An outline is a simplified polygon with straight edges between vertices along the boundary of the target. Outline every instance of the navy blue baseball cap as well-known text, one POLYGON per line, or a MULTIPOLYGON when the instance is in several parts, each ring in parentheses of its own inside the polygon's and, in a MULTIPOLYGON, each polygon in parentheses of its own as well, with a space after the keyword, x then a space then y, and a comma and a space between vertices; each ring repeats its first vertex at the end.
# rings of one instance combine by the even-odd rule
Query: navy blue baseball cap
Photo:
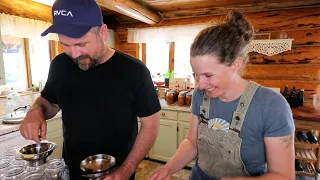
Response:
POLYGON ((99 26, 103 25, 103 19, 100 7, 95 0, 56 0, 52 7, 52 15, 53 21, 51 26, 40 35, 45 36, 49 33, 55 33, 64 35, 73 38, 79 38, 85 35, 92 27, 99 26))

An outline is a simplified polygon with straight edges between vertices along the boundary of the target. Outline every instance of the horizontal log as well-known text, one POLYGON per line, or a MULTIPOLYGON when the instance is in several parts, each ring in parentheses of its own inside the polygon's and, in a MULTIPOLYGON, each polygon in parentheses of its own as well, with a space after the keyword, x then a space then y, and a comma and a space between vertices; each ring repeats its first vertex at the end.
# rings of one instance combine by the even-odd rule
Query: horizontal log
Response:
POLYGON ((209 16, 227 14, 232 10, 236 9, 238 11, 242 13, 254 12, 271 11, 285 9, 291 9, 311 7, 319 7, 320 5, 319 1, 317 0, 305 0, 301 1, 297 1, 269 2, 264 2, 262 1, 254 3, 245 4, 241 4, 237 5, 235 4, 227 6, 216 6, 218 5, 202 8, 185 8, 181 7, 182 10, 179 10, 169 11, 161 13, 165 20, 166 19, 172 19, 187 18, 194 17, 209 16))
MULTIPOLYGON (((293 47, 302 46, 320 46, 320 29, 315 29, 313 30, 292 30, 284 31, 287 35, 288 39, 289 38, 295 39, 292 41, 292 45, 293 47)), ((279 39, 281 31, 276 31, 278 32, 271 32, 271 39, 279 39)))
POLYGON ((313 103, 311 99, 306 99, 304 102, 304 106, 302 107, 307 108, 313 108, 313 103))
MULTIPOLYGON (((303 8, 305 9, 300 9, 284 10, 264 12, 248 13, 243 14, 253 26, 256 30, 263 31, 268 31, 291 30, 303 30, 320 29, 320 20, 319 22, 320 14, 320 8, 303 8)), ((190 24, 207 23, 211 22, 212 24, 216 24, 220 22, 224 19, 225 15, 220 16, 209 16, 193 18, 189 18, 168 20, 162 21, 159 25, 151 26, 146 24, 140 23, 127 24, 119 27, 120 28, 136 28, 151 27, 164 26, 183 25, 190 24)))
POLYGON ((119 45, 119 49, 122 51, 136 51, 137 49, 137 45, 138 44, 134 43, 121 42, 119 45))
POLYGON ((140 3, 137 2, 132 0, 97 0, 97 3, 104 8, 111 9, 109 10, 115 11, 122 14, 138 20, 148 24, 154 24, 159 23, 162 19, 162 18, 158 13, 153 11, 149 9, 145 6, 140 3))
POLYGON ((45 21, 48 22, 52 22, 51 7, 42 4, 29 0, 1 0, 0 7, 0 13, 3 13, 22 17, 27 18, 45 21))
POLYGON ((248 64, 245 69, 245 72, 243 76, 245 78, 253 79, 270 80, 282 80, 311 81, 315 81, 320 82, 320 75, 319 77, 320 69, 320 65, 256 65, 248 64))
POLYGON ((303 47, 294 47, 290 50, 276 55, 271 56, 267 56, 259 53, 253 52, 249 53, 249 63, 256 64, 320 64, 320 46, 305 46, 303 47))
POLYGON ((280 90, 281 94, 284 90, 284 88, 287 84, 289 88, 290 93, 292 89, 295 86, 297 90, 304 89, 305 91, 305 99, 308 100, 312 100, 312 95, 315 94, 315 90, 320 84, 319 82, 305 81, 286 80, 269 80, 253 79, 249 79, 248 77, 248 79, 256 82, 262 85, 263 86, 269 87, 280 88, 280 90))

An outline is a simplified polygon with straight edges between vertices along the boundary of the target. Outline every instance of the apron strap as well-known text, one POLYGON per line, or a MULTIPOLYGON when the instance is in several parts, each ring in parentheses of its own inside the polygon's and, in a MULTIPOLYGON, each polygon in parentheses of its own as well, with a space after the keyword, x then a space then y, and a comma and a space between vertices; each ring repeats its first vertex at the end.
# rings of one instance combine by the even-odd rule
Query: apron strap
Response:
POLYGON ((207 124, 209 119, 210 102, 210 98, 204 90, 203 102, 202 100, 202 106, 200 106, 200 123, 202 122, 207 124))
POLYGON ((233 131, 230 132, 238 134, 239 135, 248 109, 252 99, 256 91, 259 86, 260 85, 254 82, 250 81, 249 82, 246 87, 244 93, 241 97, 239 103, 238 103, 236 111, 234 111, 231 124, 229 129, 233 131))

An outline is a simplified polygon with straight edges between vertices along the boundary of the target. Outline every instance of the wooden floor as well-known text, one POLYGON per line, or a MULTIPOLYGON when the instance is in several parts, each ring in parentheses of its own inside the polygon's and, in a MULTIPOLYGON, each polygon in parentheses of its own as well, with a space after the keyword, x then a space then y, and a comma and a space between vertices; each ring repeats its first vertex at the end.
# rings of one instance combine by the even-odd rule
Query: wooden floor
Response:
MULTIPOLYGON (((164 164, 161 163, 148 160, 143 160, 139 165, 136 172, 135 180, 148 180, 148 179, 157 169, 161 168, 164 164)), ((187 169, 183 169, 176 173, 172 175, 172 176, 171 180, 187 180, 189 179, 190 173, 191 171, 187 169)))
MULTIPOLYGON (((161 168, 164 164, 158 162, 147 160, 143 160, 139 165, 136 172, 135 180, 148 180, 148 179, 157 169, 161 168)), ((189 180, 190 173, 191 171, 187 169, 183 169, 176 173, 172 175, 172 176, 171 180, 189 180)), ((296 180, 314 180, 314 178, 310 177, 302 176, 298 176, 297 175, 296 180)), ((318 177, 318 180, 320 180, 320 177, 318 177)))

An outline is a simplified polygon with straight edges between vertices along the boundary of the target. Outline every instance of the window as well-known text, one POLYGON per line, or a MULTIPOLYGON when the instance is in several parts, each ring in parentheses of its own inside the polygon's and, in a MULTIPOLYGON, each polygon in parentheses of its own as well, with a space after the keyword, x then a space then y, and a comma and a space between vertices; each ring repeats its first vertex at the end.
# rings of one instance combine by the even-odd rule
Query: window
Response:
POLYGON ((47 79, 50 64, 50 60, 49 41, 45 39, 40 37, 36 39, 29 39, 29 52, 30 58, 31 74, 32 84, 39 85, 39 81, 45 82, 47 79))
POLYGON ((18 38, 7 36, 1 36, 2 41, 3 45, 3 59, 4 63, 5 79, 6 85, 17 88, 26 88, 27 86, 27 80, 25 58, 24 52, 23 39, 22 38, 18 38))
POLYGON ((162 74, 166 72, 169 68, 169 51, 170 43, 162 42, 153 42, 151 43, 147 43, 146 46, 146 65, 152 74, 155 75, 158 73, 162 74))
MULTIPOLYGON (((190 63, 190 47, 192 43, 190 40, 190 42, 184 41, 180 41, 182 42, 175 42, 174 55, 174 68, 176 75, 175 73, 175 78, 187 78, 187 77, 192 75, 192 69, 190 63)), ((193 79, 192 77, 191 80, 193 79)))

